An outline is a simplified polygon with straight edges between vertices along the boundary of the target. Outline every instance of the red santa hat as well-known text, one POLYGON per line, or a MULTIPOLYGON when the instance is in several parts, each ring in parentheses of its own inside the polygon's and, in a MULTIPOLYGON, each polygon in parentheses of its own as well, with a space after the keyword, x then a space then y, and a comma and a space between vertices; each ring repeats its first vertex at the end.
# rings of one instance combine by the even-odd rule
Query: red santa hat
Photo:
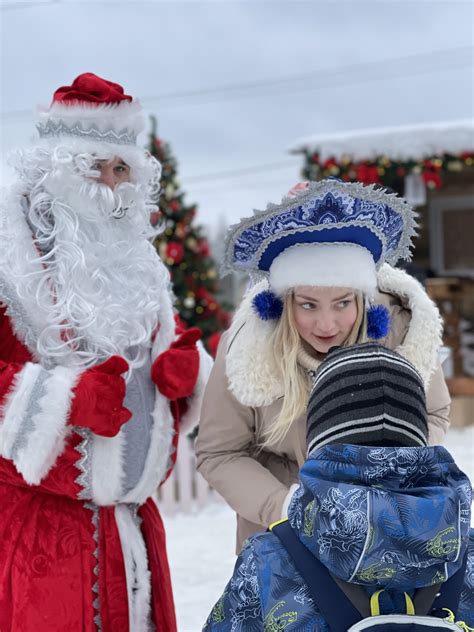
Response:
POLYGON ((131 96, 126 94, 122 86, 102 78, 92 73, 83 73, 76 78, 70 86, 62 86, 55 91, 51 105, 47 108, 40 109, 37 127, 41 140, 49 146, 65 145, 76 151, 82 151, 106 158, 117 154, 127 162, 136 162, 138 152, 143 155, 143 149, 136 147, 138 133, 144 129, 144 120, 140 103, 131 96))

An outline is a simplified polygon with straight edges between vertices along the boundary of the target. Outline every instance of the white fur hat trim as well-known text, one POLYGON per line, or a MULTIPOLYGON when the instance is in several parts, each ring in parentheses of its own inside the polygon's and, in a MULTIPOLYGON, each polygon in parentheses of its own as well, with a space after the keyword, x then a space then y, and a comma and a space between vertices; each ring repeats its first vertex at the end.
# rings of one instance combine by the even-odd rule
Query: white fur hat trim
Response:
POLYGON ((270 288, 279 295, 283 295, 287 290, 300 286, 329 287, 348 287, 360 291, 367 297, 372 297, 375 293, 377 286, 376 265, 369 251, 358 245, 342 243, 332 244, 299 244, 288 248, 275 258, 270 267, 269 276, 270 288))
POLYGON ((141 104, 135 100, 131 102, 124 101, 117 104, 88 104, 75 104, 53 103, 51 108, 39 108, 39 120, 37 127, 41 138, 47 138, 76 137, 88 140, 128 145, 135 145, 137 136, 144 128, 145 124, 141 104))

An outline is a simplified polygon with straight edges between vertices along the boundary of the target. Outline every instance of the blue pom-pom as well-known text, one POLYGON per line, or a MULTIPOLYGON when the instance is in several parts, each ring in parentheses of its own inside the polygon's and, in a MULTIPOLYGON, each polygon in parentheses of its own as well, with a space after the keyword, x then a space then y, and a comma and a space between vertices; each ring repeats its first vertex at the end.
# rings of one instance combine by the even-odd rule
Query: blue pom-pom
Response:
POLYGON ((390 327, 390 317, 389 310, 383 305, 380 304, 371 306, 367 311, 367 336, 371 339, 375 339, 375 340, 383 338, 388 334, 390 327))
POLYGON ((283 303, 281 299, 272 292, 268 290, 264 290, 255 296, 252 301, 253 308, 262 320, 276 320, 281 317, 283 309, 283 303))

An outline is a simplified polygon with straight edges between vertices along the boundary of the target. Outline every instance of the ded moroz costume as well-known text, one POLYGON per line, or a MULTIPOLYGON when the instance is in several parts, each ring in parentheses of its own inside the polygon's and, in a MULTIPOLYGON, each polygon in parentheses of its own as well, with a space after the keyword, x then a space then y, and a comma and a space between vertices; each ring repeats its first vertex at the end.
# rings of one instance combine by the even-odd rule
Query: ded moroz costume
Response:
POLYGON ((15 632, 52 632, 65 630, 139 632, 151 630, 173 631, 176 627, 163 524, 153 496, 174 463, 179 426, 195 421, 211 361, 200 344, 198 330, 177 331, 168 272, 151 244, 155 233, 149 220, 159 188, 160 164, 135 143, 144 122, 139 103, 117 85, 87 72, 55 93, 52 105, 41 112, 38 128, 40 141, 16 155, 18 180, 2 198, 0 212, 0 629, 15 632), (101 167, 111 161, 119 166, 118 174, 129 173, 113 190, 100 182, 101 167))

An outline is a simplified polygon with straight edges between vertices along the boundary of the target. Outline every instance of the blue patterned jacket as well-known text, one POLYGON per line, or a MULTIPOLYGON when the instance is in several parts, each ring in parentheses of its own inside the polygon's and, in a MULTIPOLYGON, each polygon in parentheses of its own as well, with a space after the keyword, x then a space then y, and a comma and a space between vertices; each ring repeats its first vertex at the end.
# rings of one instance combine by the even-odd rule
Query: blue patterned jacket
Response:
MULTIPOLYGON (((469 549, 468 564, 459 609, 454 618, 474 627, 474 534, 470 531, 471 485, 469 479, 458 469, 449 453, 443 447, 413 448, 375 448, 347 445, 334 445, 315 450, 301 469, 299 489, 295 493, 289 507, 290 524, 311 555, 317 556, 329 570, 341 579, 365 586, 368 596, 380 588, 385 588, 384 613, 397 612, 399 598, 403 591, 413 593, 416 588, 444 581, 458 570, 465 552, 469 549)), ((251 537, 245 544, 237 560, 233 576, 209 616, 204 628, 205 632, 329 632, 329 628, 313 602, 308 590, 276 535, 268 531, 251 537)))

